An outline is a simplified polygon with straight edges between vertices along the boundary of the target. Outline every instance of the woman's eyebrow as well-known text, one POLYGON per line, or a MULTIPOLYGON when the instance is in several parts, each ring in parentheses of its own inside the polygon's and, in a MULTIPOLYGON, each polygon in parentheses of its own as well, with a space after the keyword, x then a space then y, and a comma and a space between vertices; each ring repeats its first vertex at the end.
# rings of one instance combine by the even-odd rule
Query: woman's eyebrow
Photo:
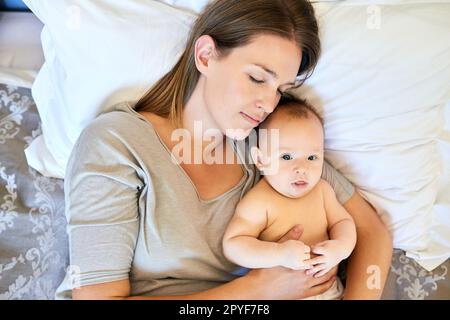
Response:
MULTIPOLYGON (((270 69, 263 65, 257 63, 253 63, 253 65, 254 65, 263 69, 263 70, 271 75, 276 79, 278 79, 278 76, 276 72, 270 69)), ((295 85, 295 82, 290 82, 285 84, 283 85, 295 85)))

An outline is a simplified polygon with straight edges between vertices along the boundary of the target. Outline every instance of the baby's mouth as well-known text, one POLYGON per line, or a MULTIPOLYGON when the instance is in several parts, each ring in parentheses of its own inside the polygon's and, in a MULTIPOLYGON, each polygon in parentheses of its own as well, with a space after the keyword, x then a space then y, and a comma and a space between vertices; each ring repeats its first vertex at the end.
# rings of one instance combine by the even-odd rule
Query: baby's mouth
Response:
POLYGON ((296 181, 290 184, 293 185, 294 187, 303 188, 301 187, 305 187, 309 184, 305 181, 303 180, 300 180, 296 181))

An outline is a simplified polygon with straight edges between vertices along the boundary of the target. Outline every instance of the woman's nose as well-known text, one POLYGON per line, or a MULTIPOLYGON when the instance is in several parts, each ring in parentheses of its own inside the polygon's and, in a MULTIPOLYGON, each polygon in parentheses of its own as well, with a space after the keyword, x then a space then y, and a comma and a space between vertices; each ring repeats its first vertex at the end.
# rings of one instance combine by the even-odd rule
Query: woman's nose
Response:
POLYGON ((271 114, 274 110, 276 106, 270 103, 260 103, 259 105, 258 103, 258 108, 263 110, 262 111, 266 114, 271 114))
POLYGON ((270 114, 273 112, 277 105, 279 101, 279 97, 277 95, 273 96, 272 94, 266 94, 264 98, 259 101, 258 107, 264 111, 265 113, 270 114))

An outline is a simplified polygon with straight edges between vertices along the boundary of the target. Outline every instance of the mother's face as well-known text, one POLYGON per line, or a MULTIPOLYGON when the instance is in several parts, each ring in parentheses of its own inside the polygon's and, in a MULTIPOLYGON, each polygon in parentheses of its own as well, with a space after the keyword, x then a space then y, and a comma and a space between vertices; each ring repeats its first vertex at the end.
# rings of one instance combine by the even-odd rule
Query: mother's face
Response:
POLYGON ((208 62, 207 70, 203 70, 204 81, 203 96, 210 117, 221 131, 228 136, 238 140, 245 139, 250 133, 252 129, 259 125, 276 107, 283 92, 293 86, 301 63, 301 50, 294 41, 288 40, 279 36, 263 34, 256 37, 247 45, 233 49, 229 55, 222 59, 210 58, 208 62))

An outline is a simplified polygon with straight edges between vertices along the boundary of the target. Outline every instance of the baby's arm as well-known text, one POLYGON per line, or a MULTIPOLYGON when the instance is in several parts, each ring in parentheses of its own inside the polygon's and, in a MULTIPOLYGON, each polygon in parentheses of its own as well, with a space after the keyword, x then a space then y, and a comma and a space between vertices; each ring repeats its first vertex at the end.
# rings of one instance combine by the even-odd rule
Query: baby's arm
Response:
POLYGON ((285 266, 294 269, 299 269, 303 267, 303 261, 309 258, 309 251, 311 250, 300 241, 289 240, 281 244, 275 242, 263 241, 258 239, 259 235, 268 226, 268 221, 267 208, 263 199, 255 190, 251 190, 239 203, 235 213, 228 226, 223 239, 223 243, 224 255, 232 262, 247 268, 269 268, 277 266, 285 266))
POLYGON ((339 240, 342 245, 342 253, 343 257, 342 260, 345 259, 350 255, 354 248, 356 243, 356 228, 352 217, 340 203, 337 199, 334 191, 330 185, 323 179, 323 193, 328 223, 328 232, 331 240, 339 240))
POLYGON ((320 180, 322 190, 325 208, 328 224, 328 232, 330 240, 324 241, 313 246, 311 250, 314 254, 318 254, 318 257, 305 261, 305 262, 316 266, 307 272, 313 274, 320 271, 316 276, 321 276, 341 261, 349 257, 356 244, 356 228, 353 220, 351 216, 346 210, 338 201, 333 189, 325 180, 320 180))

